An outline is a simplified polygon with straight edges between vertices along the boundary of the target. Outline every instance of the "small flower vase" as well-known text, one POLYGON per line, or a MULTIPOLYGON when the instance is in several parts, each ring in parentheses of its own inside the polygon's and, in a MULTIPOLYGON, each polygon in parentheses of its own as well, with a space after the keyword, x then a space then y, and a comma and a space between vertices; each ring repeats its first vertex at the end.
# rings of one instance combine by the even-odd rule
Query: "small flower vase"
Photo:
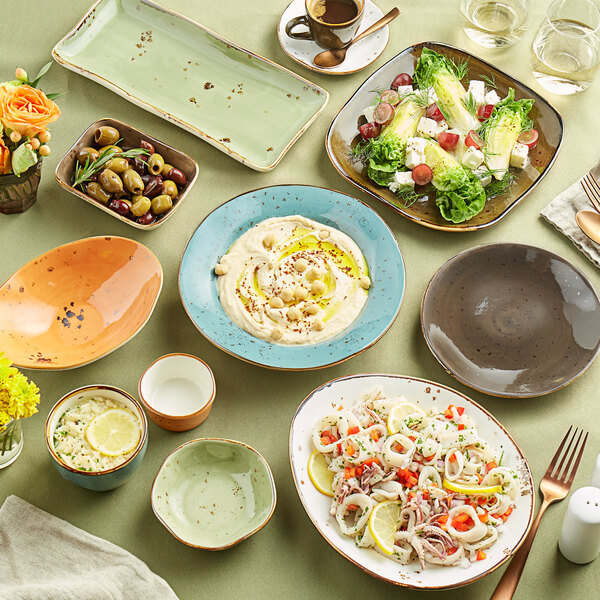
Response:
POLYGON ((22 450, 23 446, 23 438, 21 420, 17 419, 13 419, 0 430, 0 470, 15 462, 22 450))
POLYGON ((0 175, 0 213, 8 214, 21 213, 33 206, 37 199, 37 191, 41 176, 41 167, 42 161, 40 157, 37 163, 24 172, 17 176, 13 174, 5 175, 0 175))

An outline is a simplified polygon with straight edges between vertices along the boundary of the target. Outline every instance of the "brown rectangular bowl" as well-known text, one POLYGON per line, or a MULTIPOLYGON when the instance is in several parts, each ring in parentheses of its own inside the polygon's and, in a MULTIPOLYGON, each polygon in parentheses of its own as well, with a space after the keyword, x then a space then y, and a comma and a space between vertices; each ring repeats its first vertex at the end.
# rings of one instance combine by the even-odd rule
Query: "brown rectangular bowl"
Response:
POLYGON ((542 97, 529 87, 485 61, 463 50, 438 42, 425 42, 407 48, 376 71, 363 83, 335 117, 329 129, 326 140, 326 149, 333 166, 347 181, 409 219, 421 225, 434 229, 453 232, 472 231, 492 226, 504 217, 526 197, 549 170, 557 156, 563 138, 563 126, 560 114, 542 97), (401 203, 393 192, 369 179, 363 165, 352 160, 351 144, 358 135, 357 121, 365 107, 370 106, 375 95, 373 90, 387 89, 397 74, 404 72, 412 74, 416 63, 424 47, 430 48, 454 61, 468 61, 468 79, 480 79, 485 76, 495 79, 497 90, 501 97, 506 96, 509 88, 514 88, 516 99, 533 98, 535 102, 530 115, 539 134, 537 146, 529 153, 530 163, 519 173, 514 183, 503 193, 490 199, 480 213, 464 223, 455 224, 443 219, 435 202, 435 191, 432 186, 427 189, 427 194, 409 206, 401 203))
POLYGON ((138 229, 147 230, 155 229, 164 223, 177 209, 183 201, 196 180, 198 173, 198 165, 190 156, 119 120, 108 118, 103 118, 93 123, 86 129, 61 160, 56 168, 55 175, 56 180, 63 188, 114 217, 138 229), (79 149, 86 147, 94 147, 94 131, 101 126, 112 126, 118 130, 122 139, 121 143, 127 147, 138 147, 142 139, 151 143, 158 154, 162 155, 166 163, 170 164, 183 172, 187 179, 187 184, 181 192, 170 210, 149 225, 143 225, 116 212, 71 185, 72 179, 75 169, 76 157, 79 149))

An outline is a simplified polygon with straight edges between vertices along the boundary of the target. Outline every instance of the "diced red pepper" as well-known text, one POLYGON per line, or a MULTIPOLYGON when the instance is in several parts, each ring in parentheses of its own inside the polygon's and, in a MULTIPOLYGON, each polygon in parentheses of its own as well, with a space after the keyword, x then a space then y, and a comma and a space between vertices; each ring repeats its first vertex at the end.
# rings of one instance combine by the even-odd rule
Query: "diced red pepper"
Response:
POLYGON ((423 490, 422 495, 423 499, 425 500, 429 500, 430 496, 430 494, 429 490, 423 490))
POLYGON ((352 444, 348 443, 346 447, 346 452, 347 452, 349 456, 354 456, 356 452, 354 447, 352 444))
POLYGON ((447 409, 444 412, 444 416, 448 419, 452 419, 453 417, 452 408, 454 407, 453 405, 449 405, 447 409))
POLYGON ((358 510, 358 506, 354 504, 351 504, 347 506, 349 511, 354 511, 358 510))
POLYGON ((357 426, 353 426, 348 429, 348 435, 351 435, 359 433, 359 427, 357 426))
POLYGON ((379 440, 380 436, 378 432, 377 431, 373 431, 372 433, 371 431, 371 438, 372 438, 374 442, 377 442, 379 440))
POLYGON ((374 457, 369 459, 365 460, 362 466, 364 467, 367 466, 374 464, 380 465, 378 458, 376 457, 374 457))
POLYGON ((461 431, 465 429, 465 425, 463 424, 458 424, 458 431, 461 431))
POLYGON ((448 555, 451 555, 458 551, 458 547, 453 547, 447 550, 448 555))
POLYGON ((360 478, 362 476, 363 472, 363 467, 359 466, 360 467, 356 467, 355 470, 356 477, 360 478))
POLYGON ((332 439, 328 436, 330 435, 322 434, 320 440, 323 445, 328 445, 332 443, 332 439))
POLYGON ((397 453, 401 453, 404 451, 404 447, 399 443, 396 443, 394 446, 394 451, 397 453))
POLYGON ((342 447, 341 443, 338 443, 336 446, 339 454, 343 453, 342 452, 342 447))
POLYGON ((464 407, 456 407, 459 415, 460 416, 464 415, 465 409, 464 407))
POLYGON ((488 513, 486 512, 483 513, 478 515, 479 520, 483 523, 485 523, 488 521, 489 517, 488 513))
POLYGON ((479 550, 476 556, 476 560, 478 561, 486 559, 486 554, 484 551, 480 550, 479 550))
POLYGON ((493 469, 497 468, 498 466, 496 462, 495 461, 491 461, 486 464, 487 471, 489 472, 493 469))
POLYGON ((416 441, 416 437, 414 436, 409 436, 409 439, 414 442, 416 441))
POLYGON ((349 480, 350 478, 354 477, 356 473, 356 469, 353 467, 345 467, 345 472, 344 474, 345 480, 349 480))
POLYGON ((450 462, 456 462, 457 460, 456 454, 454 453, 452 453, 448 458, 450 462))
POLYGON ((480 506, 486 504, 487 501, 486 497, 482 496, 480 496, 477 501, 477 502, 480 506))

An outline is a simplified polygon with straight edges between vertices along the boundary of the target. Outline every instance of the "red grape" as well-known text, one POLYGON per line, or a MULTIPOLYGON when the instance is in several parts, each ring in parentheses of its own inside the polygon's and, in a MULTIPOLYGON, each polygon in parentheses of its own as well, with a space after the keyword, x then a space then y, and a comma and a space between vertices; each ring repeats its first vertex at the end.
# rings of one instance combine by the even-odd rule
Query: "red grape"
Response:
POLYGON ((453 150, 456 146, 460 138, 459 134, 453 133, 443 132, 438 135, 438 141, 440 145, 444 150, 448 151, 453 150))
POLYGON ((412 174, 413 179, 417 185, 425 185, 429 183, 432 179, 433 174, 431 168, 426 164, 419 164, 413 169, 412 174))
POLYGON ((536 129, 531 129, 530 131, 526 131, 521 133, 518 138, 518 142, 528 146, 531 149, 535 147, 537 143, 539 135, 536 129))
POLYGON ((374 120, 376 124, 384 125, 388 123, 393 118, 394 112, 394 108, 390 104, 385 102, 381 102, 375 107, 374 114, 374 120))
POLYGON ((412 85, 413 81, 412 77, 406 73, 401 73, 395 77, 390 87, 392 90, 397 90, 399 86, 412 85))
POLYGON ((371 122, 362 125, 359 127, 359 131, 363 139, 367 140, 379 136, 381 130, 381 126, 376 123, 371 122))
POLYGON ((438 103, 433 103, 427 108, 426 113, 426 117, 434 120, 437 122, 443 121, 444 117, 437 104, 438 103))
POLYGON ((479 149, 486 144, 483 139, 475 130, 470 130, 465 140, 465 144, 470 147, 475 147, 473 148, 479 149))
POLYGON ((477 112, 477 116, 480 121, 482 121, 486 120, 490 117, 492 112, 494 108, 494 105, 490 104, 486 104, 488 105, 482 105, 478 107, 477 112))

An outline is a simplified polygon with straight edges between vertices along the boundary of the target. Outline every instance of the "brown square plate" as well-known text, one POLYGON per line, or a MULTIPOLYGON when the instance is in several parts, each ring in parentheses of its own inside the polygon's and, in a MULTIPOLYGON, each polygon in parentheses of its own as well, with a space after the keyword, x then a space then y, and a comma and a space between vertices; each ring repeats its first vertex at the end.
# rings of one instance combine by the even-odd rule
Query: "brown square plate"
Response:
POLYGON ((182 203, 196 179, 198 174, 198 165, 190 156, 119 120, 108 118, 103 118, 91 124, 81 135, 61 160, 56 168, 55 175, 56 180, 63 188, 82 199, 118 219, 138 229, 149 230, 155 229, 166 221, 182 203), (131 219, 118 213, 71 185, 75 169, 76 157, 79 150, 86 147, 96 147, 94 140, 94 133, 96 129, 103 126, 110 126, 118 129, 124 147, 138 147, 142 139, 152 144, 156 152, 162 156, 165 162, 182 171, 186 177, 187 183, 180 193, 170 210, 162 215, 149 225, 142 225, 131 219))
POLYGON ((389 206, 407 218, 432 229, 457 232, 477 230, 492 226, 523 200, 541 179, 552 165, 558 153, 563 138, 563 125, 561 116, 549 103, 532 89, 483 60, 463 50, 438 42, 424 42, 408 48, 389 61, 370 76, 346 103, 331 123, 326 140, 326 150, 333 165, 343 177, 355 186, 389 206), (428 187, 428 194, 410 206, 405 207, 393 192, 386 188, 378 185, 367 177, 366 170, 361 163, 353 161, 350 152, 352 143, 358 134, 358 121, 364 109, 372 104, 375 90, 388 88, 396 75, 403 72, 411 74, 424 47, 434 50, 455 61, 468 60, 468 78, 479 79, 483 76, 495 79, 500 97, 506 96, 510 87, 514 88, 516 99, 533 98, 535 102, 530 115, 539 134, 538 144, 529 152, 530 162, 520 173, 508 190, 488 201, 483 211, 466 222, 457 224, 444 220, 435 203, 435 191, 428 187))

